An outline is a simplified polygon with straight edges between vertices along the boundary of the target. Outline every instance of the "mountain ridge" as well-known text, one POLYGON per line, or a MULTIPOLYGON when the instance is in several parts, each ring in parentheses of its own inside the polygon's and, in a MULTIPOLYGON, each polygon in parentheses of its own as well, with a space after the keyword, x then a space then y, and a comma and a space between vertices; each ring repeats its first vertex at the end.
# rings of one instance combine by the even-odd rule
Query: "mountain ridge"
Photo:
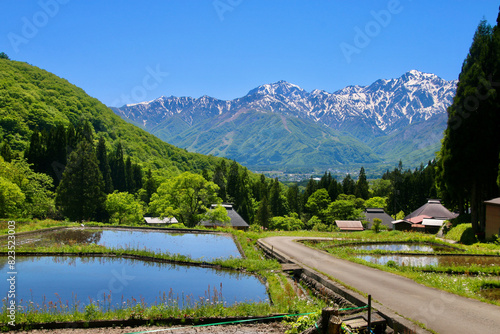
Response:
MULTIPOLYGON (((360 155, 368 157, 366 163, 386 162, 393 163, 400 158, 407 161, 411 152, 399 157, 392 155, 390 149, 378 150, 376 146, 383 145, 383 138, 392 139, 399 133, 409 133, 408 127, 418 128, 420 136, 425 140, 427 130, 434 140, 430 143, 424 140, 423 144, 400 141, 398 145, 410 145, 420 147, 420 151, 435 150, 444 129, 442 119, 455 94, 457 80, 447 81, 434 74, 412 70, 395 79, 380 79, 367 86, 351 85, 331 93, 317 89, 308 92, 297 85, 281 80, 274 83, 261 85, 249 91, 245 96, 231 100, 222 100, 207 96, 197 98, 187 97, 163 96, 154 100, 111 109, 123 118, 142 125, 145 129, 170 143, 199 153, 221 155, 252 166, 288 166, 295 157, 273 161, 253 157, 254 151, 247 152, 241 148, 221 149, 225 142, 230 146, 232 142, 223 139, 228 134, 220 131, 220 126, 231 125, 235 136, 247 136, 246 141, 251 141, 249 133, 255 134, 258 129, 249 129, 250 125, 254 126, 267 127, 258 114, 278 113, 283 128, 294 118, 301 119, 303 127, 312 127, 328 141, 333 140, 338 142, 336 149, 347 153, 336 157, 331 150, 324 151, 312 132, 308 138, 298 135, 288 138, 298 147, 302 143, 311 150, 318 147, 316 161, 321 155, 332 156, 331 160, 320 158, 327 165, 359 163, 356 159, 349 159, 349 154, 354 149, 361 149, 360 155), (244 115, 247 123, 233 123, 236 119, 244 115), (206 140, 214 142, 211 147, 206 140), (252 119, 261 121, 252 123, 252 119), (256 164, 250 162, 261 161, 256 164)), ((271 141, 265 140, 267 146, 261 151, 272 150, 267 155, 272 156, 275 152, 271 141)), ((424 152, 423 157, 432 159, 434 152, 424 152)), ((408 151, 401 147, 395 147, 394 152, 408 151)), ((272 117, 268 117, 266 121, 278 124, 272 117)), ((289 153, 301 155, 300 149, 289 153)), ((268 137, 272 138, 273 129, 269 129, 268 137)), ((260 132, 261 137, 267 135, 260 132)))

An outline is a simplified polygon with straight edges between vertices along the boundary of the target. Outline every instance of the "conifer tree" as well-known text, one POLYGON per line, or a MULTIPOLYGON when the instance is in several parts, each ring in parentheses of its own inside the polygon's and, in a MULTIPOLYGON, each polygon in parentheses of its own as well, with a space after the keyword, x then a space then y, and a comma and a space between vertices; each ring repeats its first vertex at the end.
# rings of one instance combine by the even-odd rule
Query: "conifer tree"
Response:
POLYGON ((105 200, 104 185, 93 145, 86 140, 82 140, 78 145, 76 150, 71 153, 68 159, 68 163, 64 171, 62 179, 56 191, 56 204, 65 216, 71 219, 80 221, 93 219, 102 209, 103 204, 105 200))
POLYGON ((255 223, 265 228, 269 228, 269 223, 272 216, 268 201, 267 196, 264 196, 260 202, 255 216, 255 223))
POLYGON ((0 154, 6 162, 11 162, 11 161, 14 157, 13 153, 8 143, 7 142, 3 142, 0 148, 0 154))
POLYGON ((485 221, 485 212, 484 201, 498 196, 498 187, 496 183, 499 169, 500 135, 500 113, 498 97, 498 83, 500 79, 499 71, 500 61, 498 57, 500 32, 498 24, 493 31, 485 21, 481 21, 474 35, 471 47, 462 67, 455 97, 452 104, 448 109, 448 121, 440 154, 438 181, 441 191, 447 194, 446 199, 457 207, 461 212, 465 212, 465 203, 470 202, 472 228, 477 233, 484 233, 485 221))
POLYGON ((112 156, 110 163, 111 171, 111 176, 113 183, 113 188, 121 192, 127 191, 127 187, 125 169, 125 164, 123 156, 123 149, 121 143, 118 144, 114 153, 112 156))
POLYGON ((218 197, 222 199, 222 202, 227 201, 226 186, 226 179, 227 169, 226 164, 224 159, 222 159, 218 165, 216 165, 212 180, 219 188, 218 193, 218 197))
POLYGON ((294 212, 300 215, 302 211, 300 203, 301 203, 299 188, 297 184, 292 184, 287 190, 286 196, 287 200, 288 207, 290 212, 294 212))
POLYGON ((306 186, 302 199, 302 206, 304 209, 304 211, 307 211, 306 204, 309 198, 318 188, 317 183, 313 178, 312 176, 311 176, 306 186))
POLYGON ((137 164, 133 164, 132 166, 133 180, 134 186, 133 193, 135 193, 140 189, 143 187, 143 175, 142 171, 141 166, 137 164))
POLYGON ((355 187, 356 185, 355 181, 351 178, 350 174, 347 174, 345 178, 343 179, 342 183, 343 193, 347 195, 354 195, 355 191, 355 187))
POLYGON ((335 201, 340 193, 342 192, 342 185, 338 183, 335 179, 332 179, 332 180, 328 188, 328 193, 332 201, 335 201))
POLYGON ((237 200, 240 194, 240 180, 239 169, 238 165, 236 161, 232 161, 232 162, 229 168, 229 171, 227 179, 227 195, 230 200, 236 202, 234 203, 237 207, 238 205, 237 200))
POLYGON ((66 130, 63 124, 59 124, 49 132, 48 141, 46 145, 47 149, 47 157, 50 164, 48 167, 48 173, 54 180, 54 184, 56 187, 59 183, 61 175, 61 169, 63 169, 67 162, 67 141, 66 130))
POLYGON ((104 137, 100 136, 99 139, 96 150, 96 155, 101 173, 103 177, 104 187, 103 191, 107 194, 113 193, 113 183, 111 177, 111 171, 107 154, 104 137))
POLYGON ((125 170, 126 186, 127 192, 132 193, 134 193, 135 187, 135 182, 133 176, 133 169, 131 160, 130 156, 128 156, 125 163, 125 170))
POLYGON ((45 148, 42 140, 42 136, 39 132, 35 130, 31 136, 29 145, 26 150, 24 155, 28 162, 33 165, 34 172, 45 172, 44 167, 45 148))
POLYGON ((149 204, 152 195, 156 192, 157 188, 157 185, 152 173, 151 169, 149 169, 147 174, 146 179, 144 186, 145 192, 145 196, 142 200, 147 204, 149 204))
POLYGON ((366 176, 364 167, 361 167, 358 180, 356 183, 355 191, 355 195, 356 197, 361 198, 365 200, 369 198, 369 187, 366 176))
POLYGON ((283 199, 281 195, 281 189, 280 184, 277 178, 273 181, 272 187, 271 185, 269 204, 273 215, 274 216, 283 216, 287 213, 286 210, 283 199))

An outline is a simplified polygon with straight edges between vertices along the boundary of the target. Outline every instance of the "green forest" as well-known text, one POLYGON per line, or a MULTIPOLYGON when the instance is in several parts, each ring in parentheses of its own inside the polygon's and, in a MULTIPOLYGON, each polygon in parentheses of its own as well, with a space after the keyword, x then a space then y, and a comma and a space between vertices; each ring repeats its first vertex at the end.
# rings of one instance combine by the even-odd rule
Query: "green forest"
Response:
MULTIPOLYGON (((386 172, 378 179, 368 180, 363 167, 355 180, 348 174, 340 181, 327 172, 318 181, 312 178, 301 183, 285 184, 252 172, 235 161, 187 152, 164 142, 137 127, 122 120, 104 105, 67 81, 37 67, 12 60, 3 52, 0 57, 0 218, 68 219, 74 221, 97 221, 124 224, 141 223, 144 215, 175 217, 186 227, 193 227, 207 217, 208 208, 214 203, 231 202, 242 217, 256 228, 288 230, 310 229, 326 231, 332 230, 335 219, 362 219, 362 213, 366 207, 382 207, 396 219, 403 217, 422 205, 430 198, 441 198, 448 209, 461 213, 462 221, 471 223, 476 233, 484 232, 485 212, 483 201, 499 196, 500 116, 500 97, 498 93, 500 78, 500 27, 482 21, 478 27, 460 74, 456 97, 448 110, 448 122, 441 148, 434 159, 413 170, 405 170, 402 164, 386 172)), ((210 219, 225 220, 224 211, 218 210, 210 219)))

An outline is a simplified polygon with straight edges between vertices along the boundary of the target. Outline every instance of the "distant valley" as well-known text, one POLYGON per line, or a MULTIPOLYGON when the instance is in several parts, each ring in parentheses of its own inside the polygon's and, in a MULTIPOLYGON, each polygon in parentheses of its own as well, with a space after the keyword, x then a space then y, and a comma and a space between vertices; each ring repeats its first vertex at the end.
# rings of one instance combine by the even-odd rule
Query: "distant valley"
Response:
POLYGON ((296 172, 329 170, 341 172, 354 171, 362 165, 373 173, 383 172, 385 168, 393 168, 401 159, 406 167, 415 167, 432 159, 439 148, 447 118, 446 108, 451 104, 456 91, 457 81, 446 81, 435 75, 412 70, 395 79, 380 79, 368 86, 349 86, 332 93, 320 90, 308 92, 296 85, 283 81, 263 85, 251 90, 243 97, 228 101, 205 96, 199 98, 164 96, 152 101, 112 108, 115 113, 171 144, 195 152, 230 158, 254 170, 277 170, 296 172))

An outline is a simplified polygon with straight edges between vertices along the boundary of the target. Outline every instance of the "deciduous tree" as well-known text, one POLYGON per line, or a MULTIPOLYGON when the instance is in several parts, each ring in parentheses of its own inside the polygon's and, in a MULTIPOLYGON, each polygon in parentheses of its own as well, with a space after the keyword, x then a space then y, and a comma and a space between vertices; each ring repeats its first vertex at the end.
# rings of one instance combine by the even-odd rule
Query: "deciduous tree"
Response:
POLYGON ((211 204, 220 203, 221 201, 217 194, 218 187, 215 183, 206 180, 200 175, 186 172, 176 177, 168 180, 160 185, 156 193, 153 193, 150 204, 150 210, 163 217, 175 217, 186 226, 191 227, 196 226, 203 217, 211 204))

